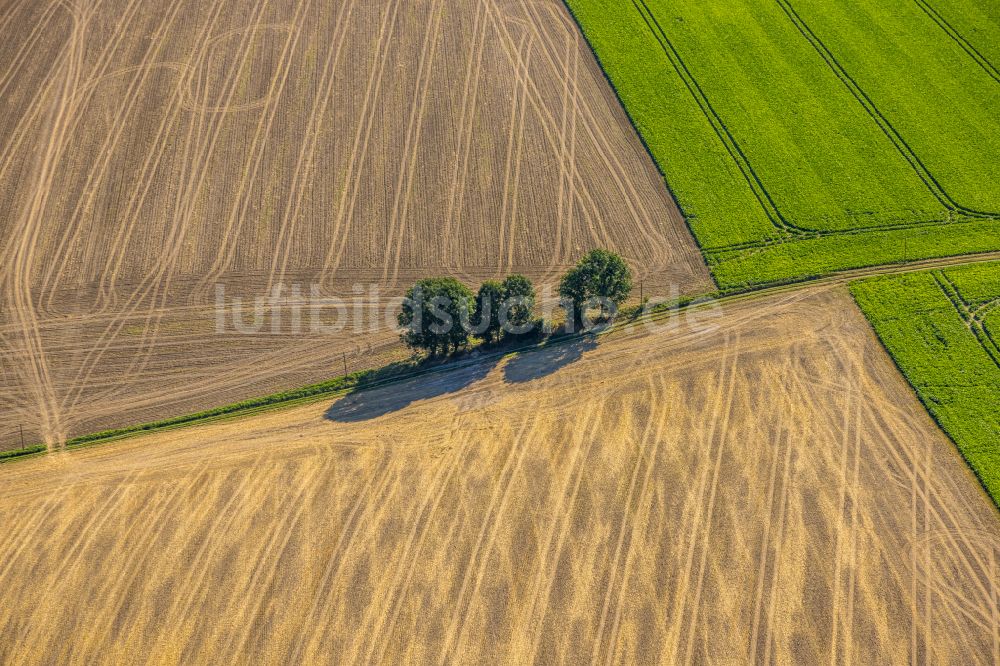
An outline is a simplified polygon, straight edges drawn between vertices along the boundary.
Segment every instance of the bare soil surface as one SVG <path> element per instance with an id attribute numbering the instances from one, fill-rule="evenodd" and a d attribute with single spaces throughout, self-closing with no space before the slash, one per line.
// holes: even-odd
<path id="1" fill-rule="evenodd" d="M 547 284 L 588 249 L 602 246 L 623 252 L 646 284 L 647 294 L 693 293 L 711 288 L 707 269 L 673 201 L 562 3 L 557 0 L 389 0 L 385 2 L 294 0 L 239 2 L 104 0 L 9 0 L 0 9 L 0 448 L 18 445 L 17 428 L 23 425 L 28 440 L 56 443 L 76 434 L 192 411 L 329 377 L 341 371 L 345 353 L 353 369 L 399 353 L 386 330 L 317 335 L 286 329 L 255 335 L 214 334 L 216 286 L 246 298 L 269 293 L 277 285 L 318 286 L 322 295 L 351 296 L 356 283 L 396 295 L 419 277 L 450 273 L 472 283 L 517 271 Z"/>
<path id="2" fill-rule="evenodd" d="M 997 663 L 1000 655 L 1000 517 L 953 447 L 924 412 L 841 286 L 818 286 L 661 322 L 662 330 L 630 328 L 593 342 L 582 341 L 317 404 L 149 436 L 0 466 L 0 636 L 0 661 L 6 663 L 121 662 L 137 658 L 162 663 L 489 663 L 907 663 Z"/>

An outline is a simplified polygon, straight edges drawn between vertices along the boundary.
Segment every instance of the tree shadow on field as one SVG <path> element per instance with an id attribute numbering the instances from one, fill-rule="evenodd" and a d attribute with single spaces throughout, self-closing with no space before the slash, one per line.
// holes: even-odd
<path id="1" fill-rule="evenodd" d="M 584 353 L 597 347 L 596 337 L 592 335 L 587 336 L 562 343 L 557 343 L 539 350 L 535 350 L 520 353 L 509 360 L 504 367 L 504 379 L 510 383 L 521 383 L 531 381 L 554 373 L 560 369 L 582 358 Z"/>
<path id="2" fill-rule="evenodd" d="M 459 391 L 486 377 L 496 365 L 500 358 L 488 358 L 478 362 L 451 370 L 445 366 L 438 372 L 413 377 L 379 387 L 357 389 L 339 399 L 329 407 L 325 414 L 327 420 L 344 423 L 365 421 L 398 411 L 417 401 L 433 398 Z"/>

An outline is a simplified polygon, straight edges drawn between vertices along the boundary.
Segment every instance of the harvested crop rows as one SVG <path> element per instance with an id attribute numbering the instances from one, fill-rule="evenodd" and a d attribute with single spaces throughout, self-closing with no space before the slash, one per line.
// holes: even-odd
<path id="1" fill-rule="evenodd" d="M 0 447 L 16 445 L 19 424 L 29 440 L 56 443 L 73 434 L 186 412 L 328 377 L 343 366 L 366 367 L 400 353 L 385 329 L 332 335 L 215 335 L 213 306 L 219 284 L 230 297 L 267 295 L 276 285 L 318 285 L 321 295 L 352 296 L 354 284 L 379 285 L 383 296 L 398 293 L 419 276 L 452 274 L 474 282 L 517 270 L 546 283 L 592 246 L 612 247 L 626 256 L 653 292 L 700 292 L 712 286 L 705 266 L 673 202 L 563 6 L 557 0 L 453 3 L 440 0 L 320 3 L 313 0 L 241 3 L 174 0 L 156 6 L 132 0 L 13 1 L 0 5 L 0 436 Z"/>
<path id="2" fill-rule="evenodd" d="M 837 270 L 917 259 L 997 250 L 1000 236 L 1000 132 L 995 110 L 1000 103 L 1000 81 L 990 48 L 975 45 L 1000 38 L 1000 22 L 990 8 L 976 0 L 861 0 L 847 4 L 807 0 L 732 0 L 711 4 L 686 0 L 568 0 L 572 10 L 679 201 L 720 285 L 739 286 L 812 276 Z"/>
<path id="3" fill-rule="evenodd" d="M 354 395 L 330 404 L 303 407 L 0 466 L 0 510 L 8 537 L 0 548 L 0 660 L 6 662 L 124 660 L 137 654 L 161 663 L 226 662 L 238 655 L 262 662 L 399 662 L 624 663 L 644 662 L 881 663 L 893 662 L 978 663 L 1000 660 L 1000 519 L 951 445 L 927 417 L 842 288 L 815 287 L 794 293 L 727 304 L 718 317 L 705 310 L 671 330 L 625 329 L 595 347 L 579 342 Z"/>

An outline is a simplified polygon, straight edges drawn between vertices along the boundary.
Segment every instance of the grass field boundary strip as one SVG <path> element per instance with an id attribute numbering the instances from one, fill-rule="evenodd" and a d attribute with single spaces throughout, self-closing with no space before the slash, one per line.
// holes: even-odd
<path id="1" fill-rule="evenodd" d="M 927 15 L 953 40 L 995 81 L 1000 84 L 1000 71 L 981 53 L 926 0 L 914 0 L 920 8 Z"/>
<path id="2" fill-rule="evenodd" d="M 940 288 L 954 308 L 976 338 L 978 342 L 993 361 L 1000 370 L 1000 348 L 982 323 L 977 318 L 968 302 L 963 298 L 959 289 L 944 271 L 939 270 L 930 272 Z"/>
<path id="3" fill-rule="evenodd" d="M 193 426 L 305 404 L 352 392 L 376 388 L 427 375 L 455 370 L 482 362 L 540 350 L 556 345 L 568 343 L 591 334 L 576 333 L 552 336 L 524 346 L 504 349 L 475 357 L 448 360 L 429 368 L 421 368 L 415 361 L 399 362 L 380 368 L 358 371 L 316 384 L 172 418 L 92 433 L 67 440 L 65 446 L 69 449 L 110 442 L 144 434 Z M 935 258 L 909 265 L 893 265 L 846 271 L 829 275 L 800 278 L 743 288 L 724 289 L 692 296 L 684 296 L 672 301 L 659 304 L 644 312 L 637 306 L 621 309 L 618 322 L 598 335 L 606 335 L 643 322 L 658 322 L 689 310 L 752 298 L 764 297 L 801 288 L 807 283 L 817 285 L 855 282 L 874 275 L 889 275 L 932 269 L 927 265 L 969 265 L 1000 261 L 1000 251 L 973 257 L 953 257 Z M 43 443 L 26 448 L 0 453 L 0 464 L 46 453 L 49 449 Z M 406 367 L 418 369 L 406 372 Z"/>
<path id="4" fill-rule="evenodd" d="M 32 446 L 23 448 L 0 452 L 0 463 L 6 462 L 14 459 L 18 459 L 43 453 L 47 451 L 47 447 L 43 444 L 39 444 Z"/>
<path id="5" fill-rule="evenodd" d="M 753 167 L 749 159 L 712 104 L 644 0 L 631 0 L 633 5 L 659 44 L 720 141 L 743 176 L 767 217 L 777 229 L 793 236 L 812 233 L 811 230 L 797 226 L 786 219 Z"/>
<path id="6" fill-rule="evenodd" d="M 884 115 L 870 97 L 840 63 L 832 52 L 813 31 L 797 12 L 788 0 L 775 0 L 805 39 L 809 42 L 830 68 L 848 89 L 913 169 L 940 203 L 951 211 L 958 212 L 971 217 L 994 219 L 1000 217 L 1000 213 L 986 212 L 969 208 L 958 203 L 951 197 L 899 132 Z"/>

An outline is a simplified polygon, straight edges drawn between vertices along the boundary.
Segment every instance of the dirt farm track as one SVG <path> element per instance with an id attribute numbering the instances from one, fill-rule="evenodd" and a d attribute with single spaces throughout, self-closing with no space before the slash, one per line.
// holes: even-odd
<path id="1" fill-rule="evenodd" d="M 329 402 L 38 458 L 0 467 L 0 512 L 6 537 L 0 548 L 0 662 L 17 663 L 152 661 L 158 663 L 587 663 L 996 663 L 1000 658 L 1000 518 L 954 449 L 922 410 L 841 286 L 727 304 L 722 317 L 658 332 L 632 328 L 591 345 L 564 345 Z"/>
<path id="2" fill-rule="evenodd" d="M 323 295 L 351 294 L 354 283 L 379 284 L 385 293 L 398 293 L 418 277 L 447 273 L 475 282 L 517 270 L 546 283 L 592 246 L 623 252 L 653 294 L 675 284 L 682 293 L 709 289 L 708 273 L 671 198 L 561 2 L 557 0 L 386 0 L 206 2 L 199 0 L 0 0 L 0 448 L 15 446 L 20 425 L 29 440 L 57 443 L 68 436 L 187 412 L 338 375 L 344 353 L 354 369 L 397 353 L 388 334 L 216 336 L 212 308 L 217 284 L 232 294 L 262 295 L 278 284 L 320 285 Z"/>

